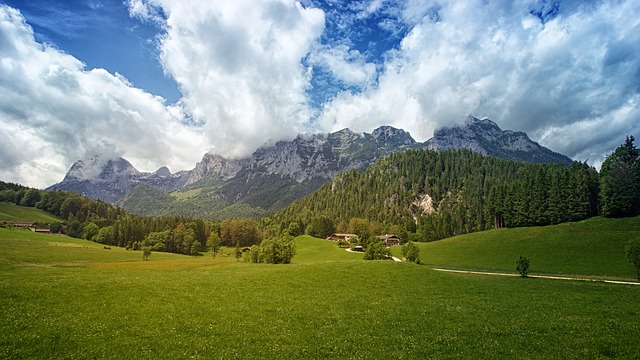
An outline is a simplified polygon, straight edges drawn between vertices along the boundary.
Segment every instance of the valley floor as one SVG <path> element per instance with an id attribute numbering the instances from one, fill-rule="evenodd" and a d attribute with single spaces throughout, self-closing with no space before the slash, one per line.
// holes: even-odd
<path id="1" fill-rule="evenodd" d="M 171 254 L 153 253 L 149 261 L 141 261 L 141 253 L 115 248 L 106 250 L 100 245 L 81 240 L 0 229 L 0 358 L 165 358 L 169 359 L 192 358 L 363 358 L 537 358 L 635 358 L 640 351 L 640 312 L 637 307 L 640 287 L 593 282 L 485 276 L 438 272 L 425 266 L 387 261 L 364 261 L 356 254 L 349 254 L 324 240 L 299 237 L 297 261 L 290 265 L 249 264 L 227 257 L 189 257 Z"/>

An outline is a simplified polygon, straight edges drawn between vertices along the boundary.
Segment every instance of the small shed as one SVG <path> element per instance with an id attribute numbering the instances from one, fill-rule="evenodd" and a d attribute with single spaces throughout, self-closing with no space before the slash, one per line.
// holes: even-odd
<path id="1" fill-rule="evenodd" d="M 399 236 L 386 234 L 387 235 L 384 235 L 378 236 L 378 240 L 379 239 L 388 247 L 395 246 L 400 244 L 400 240 Z"/>
<path id="2" fill-rule="evenodd" d="M 30 230 L 37 233 L 50 234 L 52 234 L 51 233 L 50 229 L 45 228 L 41 228 L 31 227 Z"/>

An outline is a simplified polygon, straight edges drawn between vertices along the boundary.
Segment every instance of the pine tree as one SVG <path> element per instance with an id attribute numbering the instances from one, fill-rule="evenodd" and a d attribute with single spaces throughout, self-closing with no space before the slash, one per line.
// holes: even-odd
<path id="1" fill-rule="evenodd" d="M 640 214 L 640 155 L 637 148 L 633 144 L 634 140 L 634 136 L 628 136 L 624 144 L 615 149 L 613 153 L 607 157 L 602 166 L 600 174 L 601 196 L 601 211 L 604 216 L 615 217 L 634 216 Z"/>

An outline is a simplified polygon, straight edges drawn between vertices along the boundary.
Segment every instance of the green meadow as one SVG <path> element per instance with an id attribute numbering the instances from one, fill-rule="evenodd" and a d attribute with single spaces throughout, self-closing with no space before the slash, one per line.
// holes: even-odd
<path id="1" fill-rule="evenodd" d="M 9 221 L 31 221 L 46 224 L 63 221 L 62 220 L 50 214 L 38 209 L 31 207 L 18 206 L 10 203 L 0 202 L 0 222 Z"/>
<path id="2" fill-rule="evenodd" d="M 426 266 L 388 261 L 364 261 L 361 254 L 349 254 L 331 242 L 309 237 L 297 237 L 298 253 L 290 265 L 250 264 L 228 256 L 188 256 L 153 252 L 149 261 L 143 261 L 141 253 L 61 236 L 0 228 L 0 357 L 13 359 L 130 358 L 140 359 L 317 358 L 458 358 L 533 359 L 638 358 L 640 329 L 640 286 L 585 282 L 441 273 Z M 444 254 L 437 261 L 453 266 Z M 492 259 L 485 264 L 466 265 L 491 268 Z"/>
<path id="3" fill-rule="evenodd" d="M 468 270 L 481 270 L 503 272 L 515 272 L 515 263 L 521 254 L 530 260 L 530 274 L 556 274 L 595 278 L 634 279 L 636 274 L 634 269 L 624 253 L 625 246 L 631 239 L 640 239 L 640 217 L 615 219 L 597 217 L 582 221 L 550 226 L 506 229 L 499 229 L 463 235 L 429 243 L 418 243 L 421 253 L 421 261 L 431 267 L 437 267 Z M 393 247 L 392 251 L 394 255 L 400 257 L 400 247 Z"/>

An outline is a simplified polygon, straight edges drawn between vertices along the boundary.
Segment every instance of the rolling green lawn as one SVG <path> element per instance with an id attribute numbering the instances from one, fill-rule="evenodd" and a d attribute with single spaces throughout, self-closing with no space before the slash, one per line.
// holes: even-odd
<path id="1" fill-rule="evenodd" d="M 344 249 L 338 248 L 337 243 L 333 241 L 324 240 L 305 235 L 296 237 L 296 254 L 292 261 L 294 264 L 301 263 L 314 263 L 325 261 L 355 261 L 362 260 L 365 255 L 362 253 L 349 253 Z"/>
<path id="2" fill-rule="evenodd" d="M 292 265 L 273 265 L 236 262 L 234 258 L 153 253 L 148 261 L 141 261 L 141 253 L 115 248 L 105 250 L 102 245 L 62 236 L 34 234 L 27 231 L 0 229 L 0 358 L 148 358 L 152 359 L 303 358 L 496 358 L 569 358 L 635 358 L 640 351 L 640 309 L 640 286 L 508 277 L 500 277 L 439 273 L 426 266 L 388 261 L 360 261 L 362 255 L 347 253 L 331 242 L 309 237 L 297 237 L 298 252 Z"/>
<path id="3" fill-rule="evenodd" d="M 557 274 L 624 279 L 634 279 L 636 273 L 624 253 L 625 246 L 629 240 L 640 239 L 640 217 L 619 219 L 593 218 L 585 221 L 542 227 L 500 229 L 458 236 L 430 243 L 417 243 L 421 251 L 421 261 L 431 267 L 438 267 L 471 270 L 479 270 L 515 272 L 516 262 L 520 255 L 527 257 L 530 261 L 530 274 Z M 400 247 L 395 247 L 391 249 L 395 256 L 400 256 Z"/>
<path id="4" fill-rule="evenodd" d="M 0 202 L 0 222 L 7 221 L 32 221 L 40 223 L 53 223 L 62 221 L 62 220 L 50 214 L 38 209 L 31 207 L 25 207 L 3 202 Z"/>

